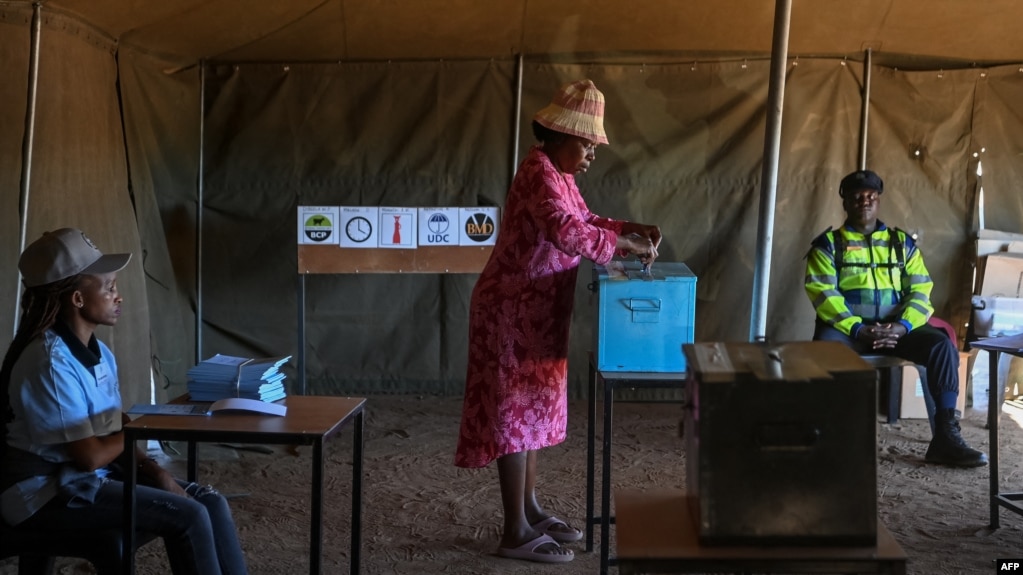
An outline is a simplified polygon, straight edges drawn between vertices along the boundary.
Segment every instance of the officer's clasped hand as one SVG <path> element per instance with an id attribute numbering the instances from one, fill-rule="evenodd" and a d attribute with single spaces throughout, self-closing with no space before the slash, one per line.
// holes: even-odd
<path id="1" fill-rule="evenodd" d="M 896 323 L 872 324 L 864 325 L 857 334 L 857 339 L 870 343 L 873 349 L 893 349 L 897 344 L 900 338 L 908 332 L 902 323 L 894 322 Z"/>

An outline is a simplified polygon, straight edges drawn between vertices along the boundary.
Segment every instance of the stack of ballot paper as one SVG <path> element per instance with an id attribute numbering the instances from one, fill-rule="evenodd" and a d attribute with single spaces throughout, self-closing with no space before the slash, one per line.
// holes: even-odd
<path id="1" fill-rule="evenodd" d="M 256 359 L 228 356 L 218 354 L 201 362 L 187 372 L 187 386 L 191 401 L 215 401 L 226 398 L 242 398 L 272 402 L 286 397 L 284 382 L 286 375 L 279 369 L 290 360 L 291 356 Z"/>

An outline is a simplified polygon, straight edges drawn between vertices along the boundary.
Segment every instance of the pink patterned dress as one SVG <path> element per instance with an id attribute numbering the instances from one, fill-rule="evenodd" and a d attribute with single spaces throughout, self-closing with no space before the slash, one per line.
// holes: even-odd
<path id="1" fill-rule="evenodd" d="M 468 364 L 463 410 L 455 461 L 456 467 L 484 467 L 499 456 L 556 445 L 565 439 L 567 420 L 567 366 L 569 335 L 578 267 L 581 256 L 603 265 L 612 259 L 622 222 L 596 216 L 588 210 L 571 174 L 562 173 L 538 147 L 533 147 L 519 167 L 507 198 L 497 243 L 474 288 L 471 299 Z"/>

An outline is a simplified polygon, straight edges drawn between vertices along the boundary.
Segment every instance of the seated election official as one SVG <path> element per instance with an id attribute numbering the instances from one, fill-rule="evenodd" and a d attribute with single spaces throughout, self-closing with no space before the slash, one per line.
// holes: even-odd
<path id="1" fill-rule="evenodd" d="M 926 462 L 959 467 L 978 467 L 987 464 L 987 455 L 969 446 L 962 437 L 955 407 L 959 392 L 959 355 L 946 332 L 927 323 L 934 310 L 930 298 L 933 283 L 920 250 L 913 238 L 901 230 L 889 227 L 877 217 L 885 184 L 877 174 L 868 170 L 859 170 L 848 175 L 841 181 L 839 191 L 847 217 L 840 229 L 826 231 L 815 239 L 807 256 L 805 290 L 817 314 L 814 340 L 840 341 L 862 354 L 870 353 L 892 355 L 926 367 L 927 392 L 936 406 L 933 436 L 925 455 Z"/>
<path id="2" fill-rule="evenodd" d="M 0 367 L 0 413 L 3 417 L 2 465 L 0 469 L 0 515 L 9 526 L 53 533 L 53 537 L 74 536 L 74 530 L 122 527 L 124 490 L 119 462 L 124 448 L 123 424 L 129 420 L 122 410 L 116 362 L 111 350 L 93 334 L 98 325 L 115 326 L 122 311 L 122 299 L 117 288 L 117 273 L 129 263 L 131 253 L 103 255 L 81 230 L 65 228 L 45 233 L 24 250 L 18 264 L 25 288 L 17 332 Z M 227 500 L 211 487 L 179 481 L 142 452 L 137 472 L 139 483 L 135 502 L 138 530 L 162 537 L 174 575 L 245 574 L 247 569 Z"/>

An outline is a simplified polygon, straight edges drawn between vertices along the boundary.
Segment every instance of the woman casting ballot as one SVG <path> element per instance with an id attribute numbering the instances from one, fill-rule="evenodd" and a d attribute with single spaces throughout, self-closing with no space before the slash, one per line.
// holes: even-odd
<path id="1" fill-rule="evenodd" d="M 496 460 L 504 514 L 504 530 L 496 553 L 505 557 L 552 563 L 572 561 L 574 553 L 561 545 L 580 540 L 582 532 L 541 508 L 535 492 L 539 450 L 562 442 L 566 437 L 568 342 L 578 267 L 582 257 L 604 265 L 616 254 L 636 254 L 646 266 L 654 262 L 662 235 L 656 226 L 606 219 L 589 212 L 573 176 L 586 171 L 595 158 L 597 146 L 608 143 L 603 127 L 604 98 L 591 81 L 583 80 L 566 84 L 554 95 L 553 102 L 535 115 L 532 127 L 539 145 L 532 148 L 519 167 L 507 196 L 497 243 L 473 290 L 470 307 L 469 356 L 462 419 L 455 460 L 458 467 L 480 468 Z"/>

